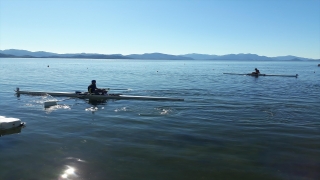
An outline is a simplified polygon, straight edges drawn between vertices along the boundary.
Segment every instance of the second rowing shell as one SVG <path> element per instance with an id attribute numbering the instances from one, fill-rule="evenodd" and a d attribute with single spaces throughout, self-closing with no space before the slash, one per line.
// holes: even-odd
<path id="1" fill-rule="evenodd" d="M 250 73 L 246 74 L 232 73 L 222 73 L 224 74 L 237 75 L 241 75 L 256 76 L 273 76 L 288 77 L 298 77 L 298 74 L 294 75 L 279 75 L 273 74 L 275 75 L 271 74 L 252 74 Z"/>

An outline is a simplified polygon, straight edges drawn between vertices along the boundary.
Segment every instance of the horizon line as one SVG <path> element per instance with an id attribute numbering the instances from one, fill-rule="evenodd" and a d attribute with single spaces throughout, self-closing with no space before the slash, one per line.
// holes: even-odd
<path id="1" fill-rule="evenodd" d="M 271 56 L 261 55 L 253 53 L 232 53 L 220 55 L 214 54 L 209 54 L 195 53 L 177 54 L 168 54 L 159 52 L 145 53 L 147 52 L 140 54 L 137 53 L 133 54 L 127 54 L 117 53 L 111 54 L 93 53 L 89 53 L 83 52 L 79 53 L 59 53 L 48 51 L 41 50 L 35 51 L 28 50 L 24 49 L 7 49 L 1 50 L 0 48 L 0 51 L 11 50 L 17 50 L 28 51 L 33 53 L 40 52 L 50 53 L 63 55 L 64 54 L 91 54 L 108 55 L 120 55 L 124 56 L 135 55 L 152 54 L 156 54 L 156 53 L 168 55 L 180 56 L 193 54 L 202 55 L 216 56 L 233 55 L 242 55 L 240 54 L 248 55 L 252 55 L 263 56 L 271 58 L 283 57 L 288 56 L 293 56 L 299 58 L 311 59 L 316 60 L 320 60 L 320 58 L 307 58 L 299 56 L 291 55 L 285 55 Z"/>

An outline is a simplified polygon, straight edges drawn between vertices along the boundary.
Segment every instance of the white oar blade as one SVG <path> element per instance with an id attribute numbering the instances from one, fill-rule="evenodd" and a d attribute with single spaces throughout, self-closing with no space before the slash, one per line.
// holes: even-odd
<path id="1" fill-rule="evenodd" d="M 57 101 L 47 101 L 45 102 L 44 103 L 44 107 L 48 107 L 52 106 L 57 105 Z"/>

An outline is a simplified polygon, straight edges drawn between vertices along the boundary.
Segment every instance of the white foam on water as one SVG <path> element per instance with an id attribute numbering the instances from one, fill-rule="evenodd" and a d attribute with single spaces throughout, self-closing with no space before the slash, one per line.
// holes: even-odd
<path id="1" fill-rule="evenodd" d="M 98 108 L 96 107 L 89 107 L 91 108 L 87 108 L 84 110 L 93 112 L 98 111 Z"/>
<path id="2" fill-rule="evenodd" d="M 118 108 L 114 111 L 116 112 L 127 111 L 128 110 L 127 107 L 121 107 L 123 108 Z"/>

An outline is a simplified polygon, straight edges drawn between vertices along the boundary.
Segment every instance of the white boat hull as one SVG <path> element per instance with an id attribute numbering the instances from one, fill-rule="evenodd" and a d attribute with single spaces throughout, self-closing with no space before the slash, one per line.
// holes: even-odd
<path id="1" fill-rule="evenodd" d="M 98 100 L 117 99 L 124 99 L 147 100 L 157 100 L 176 101 L 184 101 L 184 99 L 178 98 L 163 97 L 145 96 L 136 96 L 126 95 L 116 94 L 98 95 L 94 95 L 83 93 L 62 92 L 51 92 L 31 91 L 20 91 L 18 88 L 16 91 L 17 94 L 40 95 L 41 96 L 46 95 L 57 96 L 70 97 L 87 99 L 94 100 Z"/>

